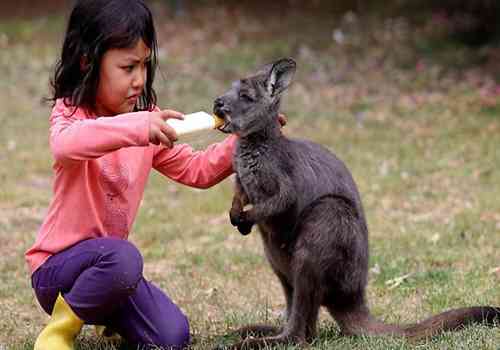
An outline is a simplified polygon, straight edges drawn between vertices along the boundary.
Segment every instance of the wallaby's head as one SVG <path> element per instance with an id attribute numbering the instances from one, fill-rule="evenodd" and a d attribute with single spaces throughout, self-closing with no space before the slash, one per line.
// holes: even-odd
<path id="1" fill-rule="evenodd" d="M 272 123 L 276 124 L 280 101 L 281 94 L 287 89 L 291 82 L 296 69 L 296 64 L 294 60 L 290 58 L 285 58 L 276 61 L 263 67 L 258 73 L 249 77 L 234 82 L 229 90 L 214 101 L 214 113 L 218 116 L 224 119 L 225 123 L 219 130 L 228 133 L 234 133 L 244 137 L 258 132 L 265 129 Z"/>

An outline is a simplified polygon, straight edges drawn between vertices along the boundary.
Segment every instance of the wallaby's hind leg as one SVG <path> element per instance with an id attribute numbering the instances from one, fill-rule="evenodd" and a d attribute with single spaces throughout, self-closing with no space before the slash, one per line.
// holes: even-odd
<path id="1" fill-rule="evenodd" d="M 282 332 L 283 328 L 269 325 L 261 324 L 254 324 L 242 327 L 229 334 L 232 335 L 237 335 L 243 338 L 246 338 L 250 336 L 256 336 L 261 337 L 277 335 L 277 334 Z M 288 322 L 291 312 L 292 298 L 293 288 L 287 283 L 286 278 L 282 274 L 277 271 L 274 271 L 282 285 L 285 297 L 286 303 L 286 307 L 284 321 Z"/>
<path id="2" fill-rule="evenodd" d="M 288 329 L 288 334 L 300 342 L 311 342 L 316 336 L 316 327 L 319 311 L 321 304 L 321 291 L 320 278 L 312 260 L 316 257 L 307 257 L 301 268 L 296 270 L 295 279 L 295 292 L 293 294 L 292 306 L 285 333 Z M 303 253 L 299 251 L 295 260 L 298 260 Z"/>
<path id="3" fill-rule="evenodd" d="M 306 342 L 309 343 L 313 342 L 317 335 L 317 321 L 319 309 L 319 307 L 318 306 L 318 310 L 315 315 L 311 315 L 310 319 L 307 324 L 306 329 Z"/>
<path id="4" fill-rule="evenodd" d="M 332 305 L 325 305 L 331 315 L 336 321 L 343 336 L 356 336 L 369 334 L 368 330 L 371 318 L 368 308 L 363 303 L 356 306 L 352 305 L 346 308 L 339 309 L 338 306 Z"/>
<path id="5" fill-rule="evenodd" d="M 265 337 L 274 336 L 282 332 L 284 328 L 279 327 L 261 324 L 254 324 L 242 327 L 231 333 L 228 335 L 235 336 L 239 336 L 243 338 L 246 338 L 250 336 L 256 337 Z M 286 302 L 286 307 L 285 314 L 283 318 L 284 322 L 288 322 L 292 311 L 291 310 L 293 302 L 293 289 L 287 281 L 285 276 L 278 271 L 274 270 L 282 286 Z M 306 332 L 306 337 L 310 332 Z"/>
<path id="6" fill-rule="evenodd" d="M 309 255 L 305 248 L 299 248 L 295 255 L 293 264 L 294 266 L 294 287 L 292 299 L 291 312 L 287 322 L 282 333 L 283 336 L 294 338 L 301 342 L 306 340 L 308 334 L 308 330 L 314 332 L 320 306 L 321 298 L 320 293 L 321 289 L 320 282 L 320 277 L 317 270 L 314 265 L 314 261 L 315 257 Z"/>
<path id="7" fill-rule="evenodd" d="M 275 336 L 260 338 L 248 338 L 227 348 L 232 350 L 249 349 L 261 349 L 267 346 L 272 346 L 282 344 L 302 344 L 306 343 L 307 339 L 314 336 L 316 331 L 315 327 L 317 320 L 320 305 L 319 286 L 319 279 L 311 265 L 312 262 L 308 260 L 307 254 L 301 254 L 300 261 L 295 261 L 296 267 L 294 272 L 295 278 L 295 287 L 293 291 L 291 312 L 288 320 L 281 333 Z"/>
<path id="8" fill-rule="evenodd" d="M 282 286 L 285 298 L 286 304 L 285 314 L 283 318 L 285 322 L 288 322 L 289 318 L 290 318 L 293 301 L 293 290 L 292 286 L 288 283 L 285 276 L 280 273 L 281 272 L 274 270 L 276 271 L 274 271 L 278 278 Z"/>

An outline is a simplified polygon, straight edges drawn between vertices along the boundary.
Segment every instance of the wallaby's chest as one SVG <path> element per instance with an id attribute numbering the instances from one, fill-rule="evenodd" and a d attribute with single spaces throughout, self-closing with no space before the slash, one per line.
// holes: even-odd
<path id="1" fill-rule="evenodd" d="M 269 148 L 256 148 L 254 149 L 240 149 L 237 153 L 234 162 L 235 170 L 237 174 L 239 182 L 243 190 L 247 195 L 252 204 L 258 203 L 274 195 L 279 189 L 279 185 L 280 175 L 277 161 Z"/>

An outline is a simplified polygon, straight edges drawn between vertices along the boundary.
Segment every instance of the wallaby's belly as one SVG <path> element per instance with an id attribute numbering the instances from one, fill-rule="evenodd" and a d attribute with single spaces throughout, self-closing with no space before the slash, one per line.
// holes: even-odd
<path id="1" fill-rule="evenodd" d="M 281 239 L 279 239 L 280 233 L 273 229 L 272 224 L 268 223 L 262 223 L 258 225 L 262 238 L 265 254 L 273 270 L 285 277 L 289 284 L 293 285 L 293 280 L 291 266 L 292 255 L 288 244 Z"/>

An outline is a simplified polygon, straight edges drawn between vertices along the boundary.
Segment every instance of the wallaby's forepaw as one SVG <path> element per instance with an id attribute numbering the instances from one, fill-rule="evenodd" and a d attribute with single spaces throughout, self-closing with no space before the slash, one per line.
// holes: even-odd
<path id="1" fill-rule="evenodd" d="M 253 224 L 249 223 L 244 223 L 246 224 L 241 224 L 237 226 L 238 231 L 243 235 L 247 235 L 251 232 Z"/>
<path id="2" fill-rule="evenodd" d="M 252 227 L 254 223 L 248 220 L 247 216 L 245 211 L 241 211 L 237 213 L 231 209 L 230 214 L 230 220 L 232 225 L 237 227 L 238 231 L 243 235 L 248 235 L 251 231 Z"/>

